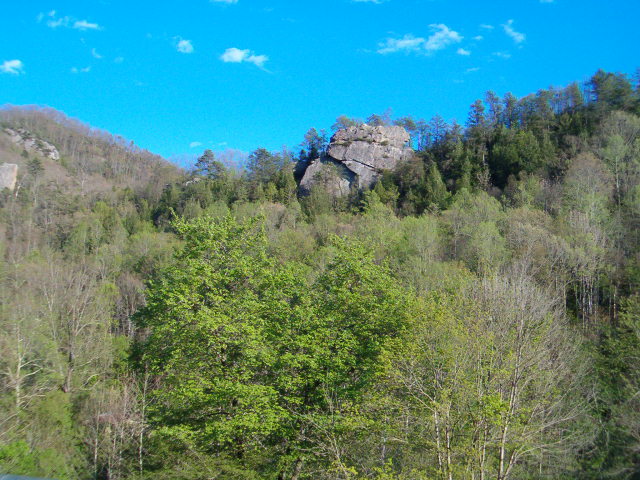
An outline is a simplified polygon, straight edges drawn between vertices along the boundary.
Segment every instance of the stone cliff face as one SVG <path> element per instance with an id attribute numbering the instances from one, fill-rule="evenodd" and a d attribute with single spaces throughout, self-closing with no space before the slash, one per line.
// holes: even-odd
<path id="1" fill-rule="evenodd" d="M 0 164 L 0 191 L 6 188 L 12 191 L 14 190 L 17 178 L 18 166 L 15 164 L 2 163 L 4 164 Z"/>
<path id="2" fill-rule="evenodd" d="M 339 196 L 345 195 L 354 187 L 358 189 L 369 188 L 373 186 L 383 170 L 394 170 L 398 164 L 411 158 L 414 152 L 409 145 L 410 137 L 404 128 L 397 126 L 371 126 L 365 124 L 338 131 L 331 139 L 326 155 L 310 163 L 299 185 L 303 193 L 308 193 L 313 185 L 322 184 L 332 195 Z"/>
<path id="3" fill-rule="evenodd" d="M 55 161 L 60 161 L 60 155 L 56 147 L 50 143 L 35 137 L 28 131 L 22 128 L 13 129 L 5 128 L 4 130 L 9 136 L 12 142 L 17 145 L 22 146 L 28 153 L 32 153 L 40 155 Z"/>

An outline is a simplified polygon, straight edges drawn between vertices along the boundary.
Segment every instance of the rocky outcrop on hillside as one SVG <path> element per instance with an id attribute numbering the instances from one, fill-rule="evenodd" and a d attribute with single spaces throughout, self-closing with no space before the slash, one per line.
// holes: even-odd
<path id="1" fill-rule="evenodd" d="M 18 169 L 18 165 L 14 164 L 4 163 L 0 165 L 0 191 L 6 188 L 12 191 L 14 190 L 17 178 Z"/>
<path id="2" fill-rule="evenodd" d="M 20 146 L 29 153 L 40 155 L 46 158 L 56 161 L 60 160 L 60 155 L 56 147 L 50 143 L 35 137 L 32 133 L 25 129 L 21 128 L 14 129 L 6 128 L 4 130 L 14 144 Z"/>
<path id="3" fill-rule="evenodd" d="M 411 158 L 414 152 L 409 145 L 410 137 L 404 128 L 397 126 L 372 126 L 364 124 L 337 131 L 331 139 L 326 155 L 310 163 L 300 183 L 301 193 L 308 193 L 313 185 L 321 184 L 334 196 L 344 196 L 354 187 L 358 189 L 372 188 L 383 170 L 394 170 L 398 164 Z"/>

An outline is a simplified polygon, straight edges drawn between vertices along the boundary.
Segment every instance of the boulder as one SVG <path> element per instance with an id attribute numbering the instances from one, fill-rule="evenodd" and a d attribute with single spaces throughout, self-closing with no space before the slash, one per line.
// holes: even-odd
<path id="1" fill-rule="evenodd" d="M 309 191 L 312 185 L 317 182 L 319 172 L 326 170 L 328 166 L 335 166 L 334 171 L 340 177 L 327 181 L 326 177 L 324 183 L 332 194 L 339 196 L 345 195 L 354 187 L 358 189 L 371 188 L 384 170 L 394 170 L 398 164 L 411 158 L 414 152 L 409 145 L 410 137 L 404 128 L 397 126 L 372 126 L 364 124 L 337 131 L 332 137 L 326 155 L 314 161 L 308 166 L 302 179 L 300 185 L 303 194 Z"/>
<path id="2" fill-rule="evenodd" d="M 18 169 L 18 165 L 14 164 L 2 163 L 4 164 L 0 164 L 0 191 L 6 188 L 12 191 L 14 190 L 17 178 Z"/>
<path id="3" fill-rule="evenodd" d="M 311 191 L 312 186 L 316 185 L 320 185 L 333 196 L 338 197 L 346 196 L 350 192 L 351 186 L 355 181 L 356 174 L 350 170 L 343 164 L 332 159 L 329 157 L 325 156 L 312 162 L 308 165 L 304 175 L 299 185 L 300 191 L 303 195 L 308 195 Z"/>

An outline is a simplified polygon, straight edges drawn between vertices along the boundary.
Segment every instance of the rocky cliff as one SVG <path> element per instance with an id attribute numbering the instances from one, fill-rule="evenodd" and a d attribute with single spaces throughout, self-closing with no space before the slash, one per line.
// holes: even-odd
<path id="1" fill-rule="evenodd" d="M 362 189 L 372 187 L 380 175 L 384 170 L 394 170 L 398 164 L 411 158 L 414 152 L 409 145 L 410 137 L 404 128 L 397 126 L 372 126 L 363 124 L 337 131 L 331 139 L 326 155 L 310 163 L 300 183 L 300 188 L 303 193 L 308 193 L 313 185 L 322 184 L 332 195 L 339 196 L 345 195 L 353 188 Z"/>
<path id="2" fill-rule="evenodd" d="M 0 191 L 6 188 L 12 191 L 14 190 L 17 178 L 18 168 L 17 164 L 2 163 L 4 164 L 0 164 Z"/>
<path id="3" fill-rule="evenodd" d="M 27 130 L 22 128 L 13 129 L 9 128 L 5 128 L 4 130 L 9 136 L 12 142 L 17 145 L 21 146 L 29 153 L 40 155 L 55 161 L 60 160 L 60 155 L 56 147 L 50 143 L 37 138 Z"/>

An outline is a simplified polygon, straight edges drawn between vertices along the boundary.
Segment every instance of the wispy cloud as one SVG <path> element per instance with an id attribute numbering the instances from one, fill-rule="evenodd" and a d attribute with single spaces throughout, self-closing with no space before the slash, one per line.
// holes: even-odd
<path id="1" fill-rule="evenodd" d="M 99 24 L 82 19 L 77 19 L 73 17 L 69 16 L 57 17 L 57 13 L 54 9 L 46 14 L 42 13 L 38 14 L 38 21 L 40 22 L 47 18 L 46 25 L 49 27 L 54 29 L 59 27 L 70 28 L 82 31 L 95 30 L 102 30 L 102 28 Z"/>
<path id="2" fill-rule="evenodd" d="M 98 24 L 96 23 L 92 23 L 85 20 L 76 20 L 78 21 L 74 21 L 72 28 L 83 31 L 90 30 L 101 30 L 102 27 Z"/>
<path id="3" fill-rule="evenodd" d="M 472 73 L 476 72 L 480 70 L 480 67 L 471 67 L 473 68 L 469 68 L 464 72 L 467 73 Z"/>
<path id="4" fill-rule="evenodd" d="M 51 28 L 57 28 L 61 26 L 66 27 L 70 26 L 71 18 L 67 16 L 68 17 L 63 17 L 55 19 L 53 18 L 47 21 L 47 25 Z M 55 12 L 54 10 L 54 14 L 55 16 Z"/>
<path id="5" fill-rule="evenodd" d="M 399 52 L 412 53 L 411 52 L 429 54 L 441 50 L 453 44 L 461 42 L 463 38 L 459 33 L 442 24 L 431 24 L 430 27 L 432 33 L 428 38 L 418 37 L 408 34 L 400 38 L 388 38 L 383 42 L 379 43 L 377 53 L 383 54 L 387 54 Z"/>
<path id="6" fill-rule="evenodd" d="M 422 37 L 415 37 L 410 34 L 408 34 L 403 37 L 398 39 L 394 38 L 387 38 L 384 43 L 379 43 L 377 52 L 381 54 L 386 54 L 400 52 L 409 52 L 420 51 L 422 47 L 425 43 L 426 39 Z"/>
<path id="7" fill-rule="evenodd" d="M 507 52 L 503 52 L 499 51 L 497 52 L 493 52 L 493 56 L 504 59 L 509 59 L 511 58 L 511 54 Z"/>
<path id="8" fill-rule="evenodd" d="M 513 27 L 514 20 L 510 19 L 507 23 L 502 25 L 505 33 L 514 40 L 514 42 L 518 44 L 524 42 L 526 38 L 525 34 L 516 31 Z"/>
<path id="9" fill-rule="evenodd" d="M 379 4 L 384 3 L 385 0 L 352 0 L 352 2 L 357 3 L 368 3 Z"/>
<path id="10" fill-rule="evenodd" d="M 202 143 L 197 141 L 194 141 L 189 144 L 190 149 L 191 148 L 195 148 L 199 147 L 203 145 Z"/>
<path id="11" fill-rule="evenodd" d="M 25 74 L 23 61 L 16 59 L 12 60 L 7 60 L 0 64 L 0 72 L 3 73 L 15 75 Z"/>
<path id="12" fill-rule="evenodd" d="M 192 43 L 191 40 L 189 40 L 178 38 L 178 40 L 176 46 L 177 51 L 181 53 L 189 54 L 194 52 L 194 48 Z"/>
<path id="13" fill-rule="evenodd" d="M 495 27 L 493 25 L 487 24 L 481 24 L 480 27 L 481 29 L 488 30 L 493 30 Z"/>
<path id="14" fill-rule="evenodd" d="M 481 35 L 476 35 L 478 36 L 473 37 L 473 40 L 477 41 L 481 41 L 485 38 Z"/>
<path id="15" fill-rule="evenodd" d="M 230 4 L 234 4 L 238 3 L 238 0 L 210 0 L 211 3 L 219 3 Z"/>
<path id="16" fill-rule="evenodd" d="M 74 74 L 83 73 L 89 73 L 91 70 L 91 66 L 88 66 L 83 68 L 73 67 L 70 70 L 70 72 Z"/>
<path id="17" fill-rule="evenodd" d="M 470 51 L 463 48 L 459 48 L 456 53 L 459 55 L 463 56 L 467 56 L 471 55 L 471 53 Z"/>
<path id="18" fill-rule="evenodd" d="M 249 49 L 240 49 L 233 47 L 225 50 L 225 51 L 220 57 L 221 60 L 226 63 L 251 63 L 262 69 L 269 59 L 269 57 L 265 55 L 257 55 Z"/>
<path id="19" fill-rule="evenodd" d="M 99 54 L 95 48 L 92 48 L 91 53 L 92 56 L 97 59 L 102 59 L 103 57 L 100 53 Z"/>

